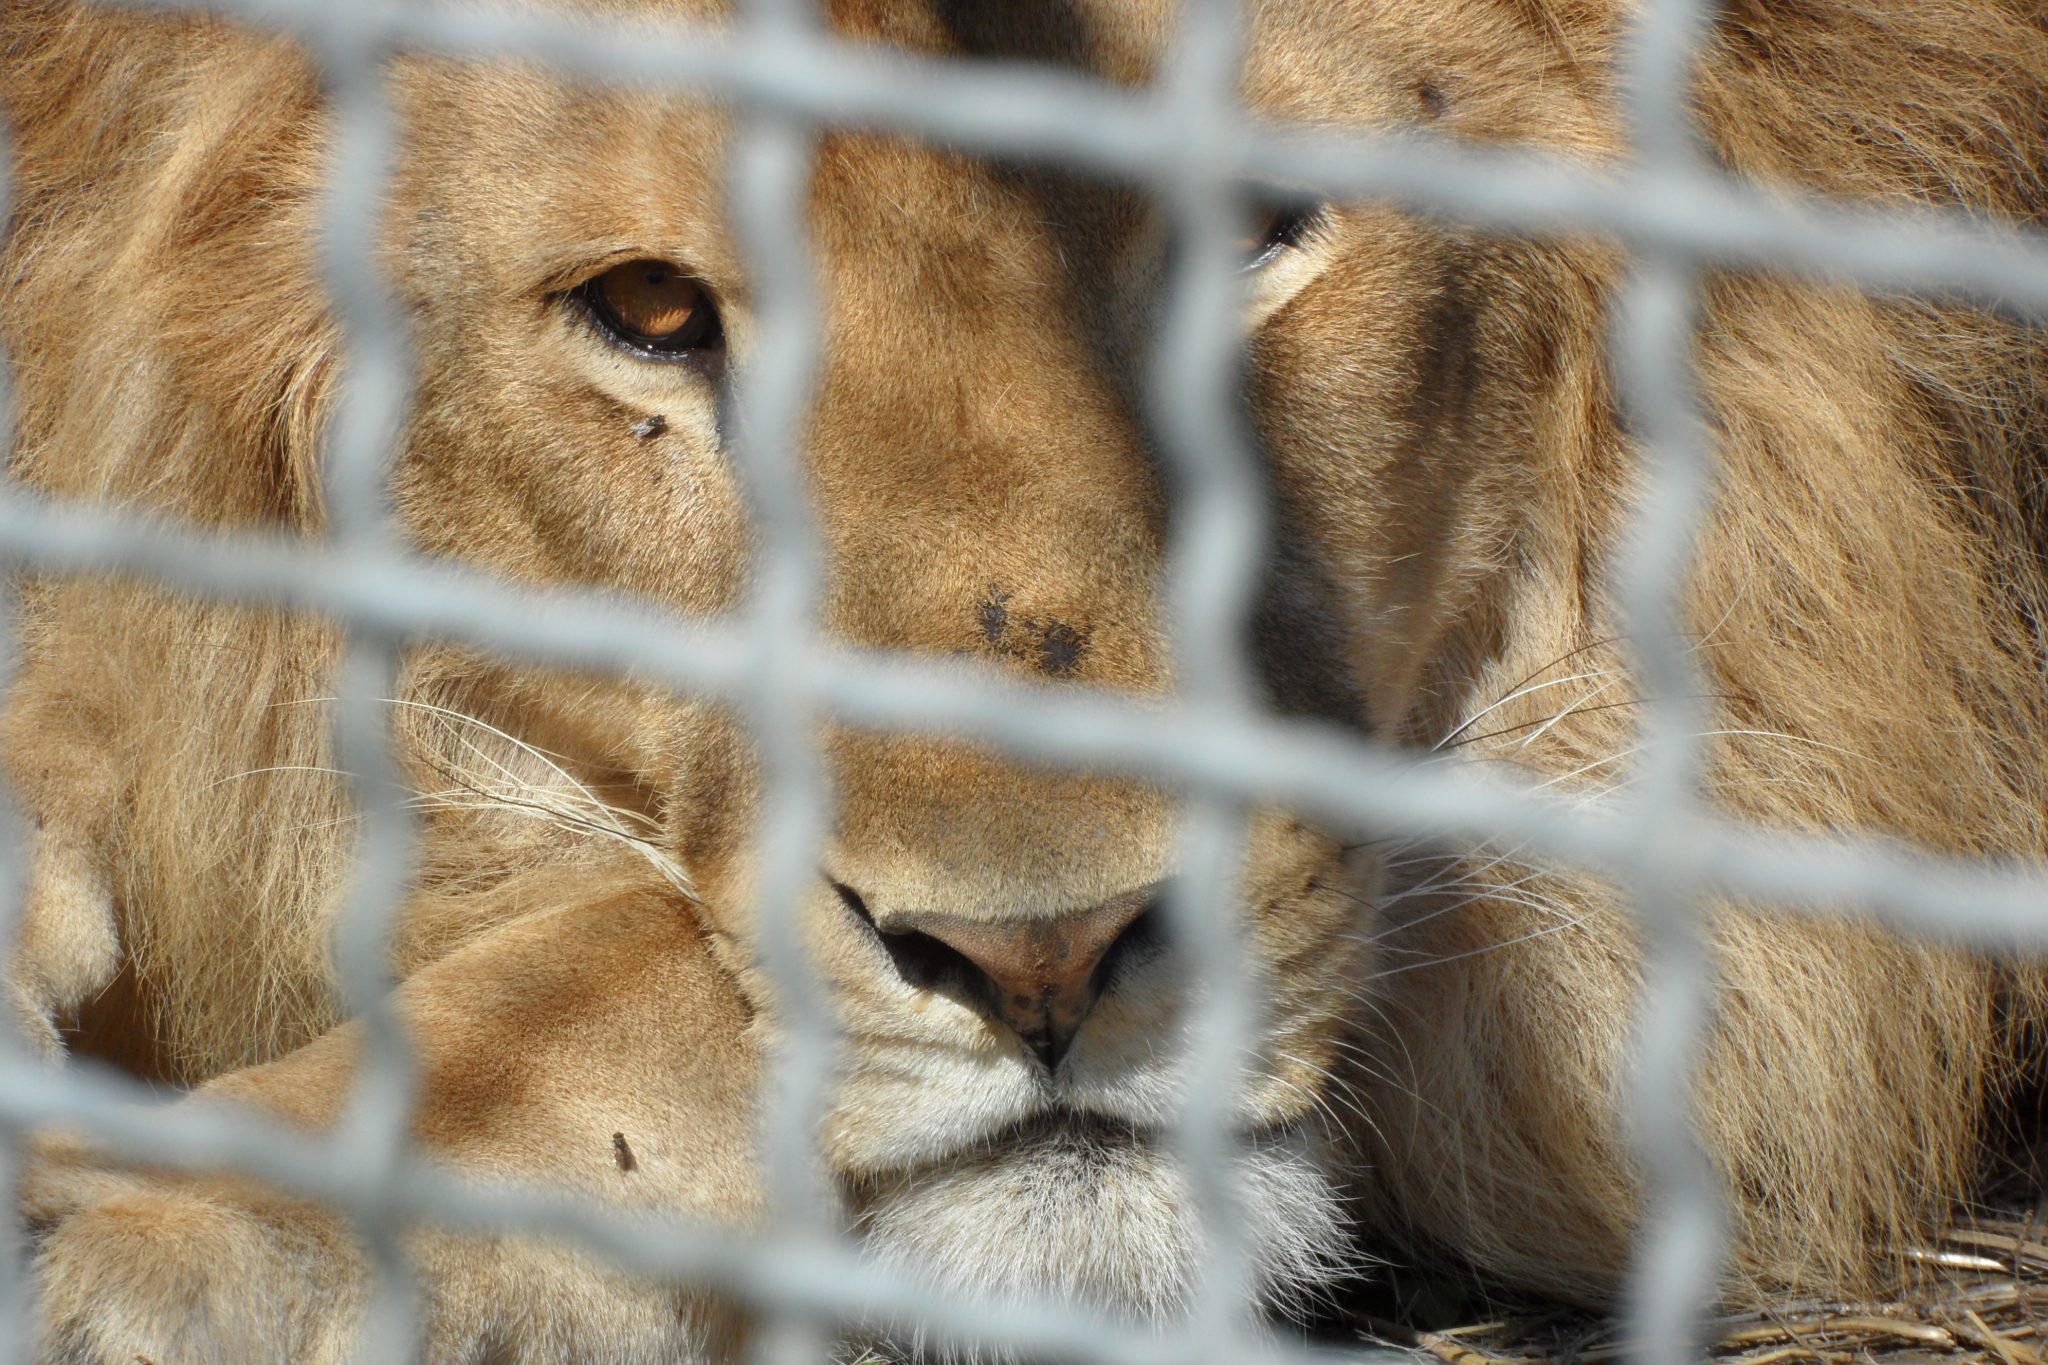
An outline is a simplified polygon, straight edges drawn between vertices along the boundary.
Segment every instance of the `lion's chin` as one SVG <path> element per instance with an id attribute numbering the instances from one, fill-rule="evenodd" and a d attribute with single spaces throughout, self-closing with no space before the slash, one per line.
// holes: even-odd
<path id="1" fill-rule="evenodd" d="M 1048 1301 L 1127 1321 L 1161 1323 L 1183 1312 L 1200 1285 L 1205 1247 L 1196 1195 L 1181 1162 L 1150 1136 L 1098 1120 L 1052 1115 L 1037 1119 L 974 1151 L 882 1180 L 865 1202 L 860 1232 L 874 1258 L 956 1292 L 1001 1300 Z M 1338 1197 L 1298 1135 L 1280 1132 L 1251 1139 L 1233 1163 L 1239 1218 L 1262 1306 L 1285 1311 L 1344 1273 L 1349 1264 L 1346 1228 Z M 932 1358 L 910 1342 L 914 1356 Z"/>

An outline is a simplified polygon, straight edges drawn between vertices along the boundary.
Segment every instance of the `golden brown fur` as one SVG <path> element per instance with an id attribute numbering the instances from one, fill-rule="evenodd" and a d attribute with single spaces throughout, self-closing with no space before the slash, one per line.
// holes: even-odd
<path id="1" fill-rule="evenodd" d="M 1282 522 L 1256 653 L 1273 702 L 1461 763 L 1514 759 L 1588 794 L 1625 790 L 1636 712 L 1605 581 L 1637 478 L 1603 355 L 1620 260 L 1603 243 L 1503 241 L 1352 204 L 1249 284 L 1250 395 Z M 1975 310 L 1753 278 L 1715 278 L 1697 353 L 1722 463 L 1692 599 L 1699 665 L 1713 695 L 1712 798 L 1771 827 L 1882 832 L 1938 850 L 2048 856 L 2048 405 L 2042 337 Z M 776 1017 L 750 926 L 752 757 L 731 715 L 627 681 L 558 676 L 429 644 L 411 651 L 393 713 L 425 811 L 426 848 L 396 950 L 427 1073 L 418 1137 L 434 1156 L 744 1227 L 758 1215 L 748 1151 L 755 1061 Z M 1150 209 L 1126 191 L 859 134 L 822 142 L 810 220 L 829 316 L 808 454 L 830 576 L 822 623 L 834 636 L 1156 695 L 1172 685 L 1155 586 L 1167 509 L 1133 396 L 1161 247 Z M 1637 966 L 1626 908 L 1608 888 L 1504 849 L 1365 846 L 1260 812 L 1243 901 L 1269 1018 L 1243 1102 L 1251 1233 L 1268 1297 L 1284 1301 L 1339 1261 L 1338 1212 L 1517 1283 L 1596 1304 L 1614 1296 L 1639 1212 L 1621 1114 Z M 186 523 L 320 533 L 319 438 L 335 397 L 337 335 L 313 263 L 326 130 L 309 68 L 291 46 L 223 26 L 13 0 L 0 13 L 0 97 L 17 133 L 17 215 L 0 262 L 0 323 L 20 377 L 19 476 L 56 497 L 120 504 Z M 563 307 L 564 292 L 618 259 L 679 259 L 720 294 L 736 366 L 751 342 L 743 258 L 722 213 L 723 114 L 681 99 L 577 88 L 537 70 L 404 60 L 393 80 L 407 133 L 384 255 L 411 324 L 420 382 L 393 489 L 417 547 L 538 584 L 598 584 L 696 613 L 741 601 L 748 536 L 713 379 L 622 359 Z M 109 581 L 36 581 L 26 588 L 26 661 L 6 718 L 10 773 L 39 826 L 16 1006 L 55 1050 L 60 1022 L 141 1070 L 324 1123 L 352 1066 L 327 940 L 354 846 L 329 738 L 338 638 L 326 624 Z M 1184 1304 L 1196 1241 L 1178 1171 L 1146 1136 L 1173 1110 L 1176 970 L 1166 958 L 1117 980 L 1054 1086 L 1035 1080 L 1012 1035 L 947 997 L 912 990 L 822 877 L 803 910 L 849 1049 L 822 1149 L 875 1254 L 985 1293 L 1049 1292 L 1148 1317 Z M 1722 998 L 1695 1114 L 1736 1216 L 1729 1292 L 1856 1289 L 1889 1275 L 1900 1243 L 1967 1192 L 2023 1074 L 2039 974 L 1820 916 L 1720 907 L 1712 921 Z M 2037 0 L 1736 0 L 1723 14 L 1698 90 L 1716 150 L 1736 172 L 1896 203 L 1947 202 L 2030 223 L 2048 207 L 2048 19 Z M 351 1341 L 363 1266 L 338 1224 L 233 1182 L 170 1182 L 105 1170 L 67 1150 L 31 1182 L 55 1359 L 330 1358 Z M 958 742 L 826 732 L 840 815 L 821 866 L 874 910 L 1033 919 L 1100 902 L 1171 872 L 1171 802 L 1140 783 L 1028 769 Z M 1603 0 L 1352 0 L 1260 7 L 1244 88 L 1266 113 L 1379 128 L 1417 124 L 1606 159 L 1622 144 L 1611 88 L 1626 7 Z M 436 1358 L 725 1358 L 742 1329 L 722 1310 L 547 1248 L 489 1248 L 422 1232 L 410 1247 L 435 1291 Z M 847 0 L 840 30 L 929 52 L 1051 60 L 1127 83 L 1148 80 L 1172 16 L 1139 0 L 1040 7 Z M 630 1129 L 647 1178 L 620 1181 L 608 1135 Z M 570 6 L 631 17 L 696 9 L 647 2 Z M 213 1263 L 270 1270 L 205 1282 Z"/>

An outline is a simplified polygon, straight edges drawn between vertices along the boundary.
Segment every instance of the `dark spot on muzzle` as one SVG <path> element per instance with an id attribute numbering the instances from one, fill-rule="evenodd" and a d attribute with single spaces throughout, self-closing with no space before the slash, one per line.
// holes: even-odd
<path id="1" fill-rule="evenodd" d="M 975 607 L 976 626 L 991 652 L 1016 660 L 1052 677 L 1070 676 L 1080 668 L 1090 645 L 1089 629 L 1054 617 L 1039 618 L 1014 616 L 1009 608 L 1014 594 L 992 585 Z"/>
<path id="2" fill-rule="evenodd" d="M 1077 669 L 1086 651 L 1088 643 L 1087 636 L 1081 631 L 1053 618 L 1039 626 L 1038 652 L 1040 665 L 1045 672 L 1054 676 L 1063 676 L 1071 673 Z"/>
<path id="3" fill-rule="evenodd" d="M 991 587 L 985 597 L 977 606 L 977 617 L 980 630 L 990 645 L 1000 648 L 1009 623 L 1008 608 L 1009 594 L 996 587 Z"/>

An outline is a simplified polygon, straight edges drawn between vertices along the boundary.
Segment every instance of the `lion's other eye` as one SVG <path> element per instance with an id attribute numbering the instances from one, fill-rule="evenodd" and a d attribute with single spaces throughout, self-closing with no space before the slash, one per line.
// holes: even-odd
<path id="1" fill-rule="evenodd" d="M 616 266 L 586 283 L 577 293 L 597 325 L 616 341 L 636 351 L 661 357 L 715 350 L 724 344 L 717 308 L 703 284 L 672 264 L 653 260 L 639 260 Z"/>
<path id="2" fill-rule="evenodd" d="M 1257 208 L 1252 215 L 1248 231 L 1237 240 L 1243 269 L 1248 272 L 1261 269 L 1288 248 L 1298 245 L 1320 226 L 1323 214 L 1321 206 L 1298 205 L 1282 207 L 1274 206 Z"/>

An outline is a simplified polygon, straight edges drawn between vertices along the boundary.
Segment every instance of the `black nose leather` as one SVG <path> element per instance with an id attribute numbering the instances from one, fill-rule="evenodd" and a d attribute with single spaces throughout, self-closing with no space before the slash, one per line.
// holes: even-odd
<path id="1" fill-rule="evenodd" d="M 1156 885 L 1121 895 L 1087 909 L 1049 917 L 993 919 L 934 912 L 878 912 L 870 918 L 906 979 L 919 986 L 944 989 L 950 978 L 974 1003 L 1016 1033 L 1050 1070 L 1058 1066 L 1108 985 L 1117 962 L 1136 944 L 1151 939 L 1151 914 L 1161 889 Z"/>

